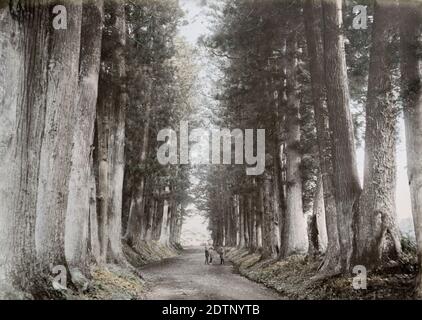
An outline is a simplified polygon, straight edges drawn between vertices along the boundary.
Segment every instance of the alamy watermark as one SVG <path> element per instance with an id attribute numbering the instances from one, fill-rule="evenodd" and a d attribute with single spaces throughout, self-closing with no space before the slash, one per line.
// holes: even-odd
<path id="1" fill-rule="evenodd" d="M 55 15 L 52 22 L 53 28 L 56 30 L 66 30 L 67 28 L 67 10 L 65 6 L 63 5 L 58 5 L 54 6 L 52 11 Z"/>
<path id="2" fill-rule="evenodd" d="M 165 165 L 187 164 L 191 163 L 196 164 L 223 164 L 228 165 L 233 164 L 247 164 L 246 175 L 261 175 L 265 169 L 265 129 L 245 129 L 244 131 L 240 129 L 228 130 L 230 129 L 213 129 L 209 130 L 199 129 L 194 129 L 189 132 L 189 125 L 187 121 L 181 121 L 179 131 L 178 129 L 179 137 L 175 130 L 169 128 L 163 129 L 157 134 L 157 141 L 164 142 L 159 148 L 157 152 L 157 158 L 160 164 Z M 195 148 L 195 152 L 190 152 L 189 147 L 190 142 L 196 142 Z M 254 143 L 255 130 L 256 132 L 256 146 Z M 234 157 L 232 153 L 233 141 L 234 143 Z"/>
<path id="3" fill-rule="evenodd" d="M 52 285 L 55 290 L 59 290 L 59 291 L 68 289 L 67 288 L 67 271 L 65 266 L 61 265 L 50 265 L 51 272 L 54 276 L 52 280 Z"/>
<path id="4" fill-rule="evenodd" d="M 354 276 L 352 281 L 352 285 L 355 290 L 366 290 L 367 288 L 367 270 L 365 266 L 361 265 L 356 265 L 355 267 L 354 265 L 352 272 L 355 276 Z"/>
<path id="5" fill-rule="evenodd" d="M 355 5 L 352 9 L 353 14 L 355 15 L 352 22 L 352 28 L 356 30 L 363 29 L 367 29 L 367 24 L 368 20 L 372 21 L 373 17 L 367 15 L 367 6 L 363 5 Z M 55 15 L 52 23 L 55 30 L 67 30 L 67 8 L 63 5 L 57 5 L 53 7 L 53 14 Z"/>
<path id="6" fill-rule="evenodd" d="M 374 18 L 372 15 L 368 15 L 367 12 L 367 6 L 363 5 L 355 5 L 352 10 L 354 17 L 352 23 L 352 28 L 356 30 L 360 30 L 361 29 L 366 30 L 368 27 L 368 21 L 372 23 Z"/>

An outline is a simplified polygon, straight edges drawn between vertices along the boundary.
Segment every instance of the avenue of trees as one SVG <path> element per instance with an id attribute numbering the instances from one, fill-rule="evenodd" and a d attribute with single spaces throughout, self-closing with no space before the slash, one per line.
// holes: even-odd
<path id="1" fill-rule="evenodd" d="M 349 274 L 357 264 L 372 270 L 399 260 L 402 250 L 395 203 L 396 181 L 396 150 L 399 118 L 403 117 L 406 136 L 407 168 L 417 245 L 418 267 L 422 271 L 422 97 L 421 66 L 422 2 L 414 0 L 203 0 L 212 10 L 212 35 L 201 40 L 221 76 L 211 97 L 216 106 L 208 120 L 197 114 L 199 68 L 194 59 L 196 52 L 177 33 L 183 22 L 183 14 L 178 0 L 0 0 L 0 298 L 51 298 L 61 293 L 51 287 L 54 266 L 64 266 L 68 274 L 68 285 L 83 291 L 91 277 L 90 267 L 116 264 L 137 273 L 143 249 L 152 243 L 167 248 L 179 248 L 183 220 L 192 201 L 208 215 L 213 245 L 244 248 L 262 254 L 263 259 L 284 259 L 295 254 L 306 254 L 311 258 L 322 258 L 317 277 Z M 246 175 L 244 165 L 199 165 L 196 172 L 188 165 L 161 165 L 157 160 L 157 150 L 164 143 L 157 140 L 158 131 L 165 128 L 177 129 L 181 121 L 233 129 L 265 129 L 265 172 L 261 175 Z M 355 5 L 364 5 L 372 19 L 365 20 L 365 28 L 355 28 Z M 356 146 L 359 142 L 364 146 L 365 156 L 362 185 L 359 179 Z M 416 295 L 422 298 L 422 278 L 419 274 L 416 285 Z"/>
<path id="2" fill-rule="evenodd" d="M 203 42 L 224 76 L 218 84 L 215 95 L 219 105 L 215 125 L 220 127 L 266 129 L 266 169 L 262 176 L 248 176 L 241 166 L 211 166 L 197 173 L 201 181 L 197 187 L 202 193 L 197 203 L 208 213 L 213 240 L 216 245 L 243 247 L 262 254 L 264 258 L 282 259 L 294 254 L 323 255 L 318 276 L 323 277 L 342 273 L 349 274 L 357 264 L 372 270 L 399 259 L 401 252 L 400 233 L 397 226 L 395 200 L 396 178 L 396 148 L 399 117 L 404 115 L 407 155 L 407 167 L 420 269 L 422 265 L 422 167 L 421 150 L 422 120 L 421 57 L 422 7 L 419 1 L 351 1 L 331 0 L 277 1 L 247 1 L 235 0 L 227 2 L 214 1 L 213 18 L 216 24 L 212 35 Z M 364 21 L 368 28 L 354 29 L 354 5 L 365 5 L 372 20 Z M 359 181 L 356 148 L 362 134 L 365 153 L 363 186 Z M 416 294 L 422 297 L 422 281 L 418 276 Z M 355 118 L 353 108 L 363 109 L 363 115 Z"/>
<path id="3" fill-rule="evenodd" d="M 177 37 L 177 28 L 181 22 L 182 12 L 177 1 L 169 0 L 80 0 L 66 1 L 34 0 L 0 1 L 0 165 L 0 297 L 5 298 L 22 297 L 21 293 L 31 294 L 34 298 L 50 296 L 52 268 L 64 265 L 69 274 L 69 284 L 84 289 L 90 276 L 90 265 L 118 264 L 136 271 L 133 264 L 143 241 L 156 241 L 168 247 L 178 246 L 189 184 L 187 168 L 158 166 L 156 159 L 156 131 L 187 116 L 191 107 L 190 98 L 195 73 L 189 46 Z"/>

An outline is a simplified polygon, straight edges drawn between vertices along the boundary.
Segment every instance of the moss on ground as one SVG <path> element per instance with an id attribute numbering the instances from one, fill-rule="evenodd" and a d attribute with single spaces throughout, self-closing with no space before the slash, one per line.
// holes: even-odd
<path id="1" fill-rule="evenodd" d="M 322 259 L 310 260 L 304 255 L 294 255 L 284 260 L 264 259 L 257 253 L 250 253 L 245 249 L 234 249 L 228 251 L 227 258 L 233 262 L 238 272 L 251 280 L 261 283 L 277 291 L 287 298 L 294 299 L 413 299 L 413 283 L 416 275 L 415 260 L 411 254 L 405 252 L 401 261 L 393 267 L 386 268 L 368 273 L 367 290 L 355 290 L 352 286 L 352 277 L 341 276 L 317 280 L 313 278 L 318 273 L 318 269 Z"/>
<path id="2" fill-rule="evenodd" d="M 126 257 L 131 264 L 136 267 L 140 267 L 145 265 L 149 263 L 161 261 L 162 259 L 174 257 L 178 255 L 183 248 L 179 245 L 172 247 L 163 245 L 157 241 L 143 241 L 135 247 L 131 247 L 124 243 L 123 249 Z"/>
<path id="3" fill-rule="evenodd" d="M 145 295 L 148 290 L 148 287 L 144 280 L 143 280 L 127 269 L 114 265 L 108 265 L 102 268 L 95 268 L 92 272 L 92 279 L 90 288 L 84 296 L 85 299 L 104 300 L 140 300 L 145 298 Z"/>
<path id="4" fill-rule="evenodd" d="M 68 299 L 109 300 L 141 300 L 145 298 L 147 293 L 150 289 L 148 283 L 141 278 L 131 270 L 113 264 L 100 267 L 96 267 L 92 268 L 91 273 L 92 279 L 91 279 L 88 291 L 83 294 L 75 295 L 68 295 Z M 143 241 L 136 249 L 136 250 L 124 244 L 124 252 L 127 259 L 136 269 L 149 263 L 155 262 L 178 255 L 183 248 L 181 246 L 173 247 L 165 246 L 156 241 Z"/>

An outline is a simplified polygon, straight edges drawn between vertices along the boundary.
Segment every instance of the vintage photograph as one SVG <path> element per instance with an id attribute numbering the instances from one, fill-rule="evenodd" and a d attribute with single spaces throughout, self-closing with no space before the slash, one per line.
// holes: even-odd
<path id="1" fill-rule="evenodd" d="M 232 315 L 262 315 L 265 300 L 391 300 L 422 300 L 422 0 L 0 0 L 0 300 L 166 300 L 166 305 L 157 311 L 160 315 L 194 317 Z M 200 307 L 190 300 L 209 302 Z M 191 304 L 173 303 L 177 300 L 189 300 Z M 213 302 L 238 300 L 250 302 Z"/>

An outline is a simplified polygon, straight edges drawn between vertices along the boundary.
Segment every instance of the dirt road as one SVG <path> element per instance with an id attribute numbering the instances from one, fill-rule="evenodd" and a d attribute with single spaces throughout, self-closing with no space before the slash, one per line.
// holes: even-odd
<path id="1" fill-rule="evenodd" d="M 166 300 L 170 299 L 179 300 L 189 299 L 198 300 L 221 300 L 225 299 L 230 300 L 266 300 L 283 299 L 277 293 L 261 285 L 251 281 L 237 274 L 233 273 L 233 267 L 229 262 L 225 265 L 219 265 L 219 259 L 212 265 L 204 265 L 204 254 L 202 248 L 191 248 L 184 251 L 180 256 L 143 267 L 141 271 L 146 280 L 152 283 L 152 290 L 146 299 L 153 300 Z"/>

